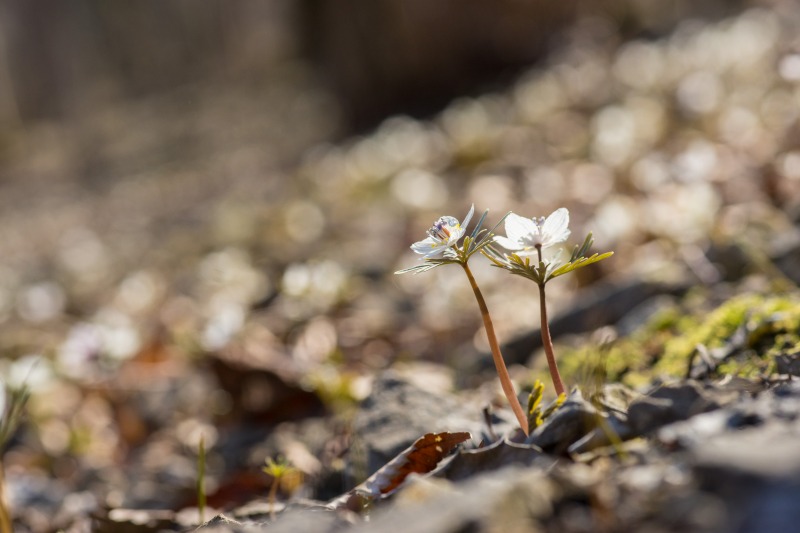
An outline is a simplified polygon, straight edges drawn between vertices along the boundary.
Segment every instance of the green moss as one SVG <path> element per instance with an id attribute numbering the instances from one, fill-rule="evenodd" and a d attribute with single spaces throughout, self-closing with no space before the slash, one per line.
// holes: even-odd
<path id="1" fill-rule="evenodd" d="M 593 383 L 613 381 L 620 381 L 634 387 L 643 385 L 652 380 L 652 367 L 663 351 L 663 347 L 676 332 L 691 325 L 690 320 L 676 307 L 669 307 L 656 312 L 647 323 L 632 334 L 600 347 L 591 345 L 565 351 L 559 361 L 562 371 L 574 382 L 579 382 L 583 387 L 593 388 Z"/>
<path id="2" fill-rule="evenodd" d="M 767 374 L 774 370 L 774 356 L 783 353 L 800 353 L 800 299 L 797 294 L 765 295 L 749 293 L 732 298 L 710 312 L 685 310 L 699 307 L 696 296 L 689 296 L 680 306 L 667 308 L 657 313 L 641 328 L 629 336 L 602 347 L 588 346 L 563 350 L 559 355 L 559 365 L 564 375 L 571 381 L 587 386 L 593 381 L 619 381 L 634 387 L 645 385 L 657 377 L 678 377 L 686 375 L 688 365 L 699 344 L 711 350 L 728 347 L 735 340 L 740 341 L 732 356 L 724 361 L 717 369 L 717 375 L 731 374 L 748 377 Z"/>

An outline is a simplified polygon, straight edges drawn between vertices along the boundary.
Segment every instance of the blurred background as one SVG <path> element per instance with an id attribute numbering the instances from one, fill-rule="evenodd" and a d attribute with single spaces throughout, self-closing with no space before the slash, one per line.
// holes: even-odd
<path id="1" fill-rule="evenodd" d="M 3 0 L 0 10 L 0 374 L 11 389 L 26 380 L 33 390 L 27 421 L 10 442 L 4 457 L 8 498 L 23 531 L 46 531 L 102 507 L 180 508 L 193 502 L 196 442 L 202 432 L 210 449 L 210 484 L 258 493 L 269 485 L 256 466 L 273 453 L 291 454 L 307 475 L 335 478 L 348 437 L 347 412 L 369 393 L 372 377 L 390 366 L 419 374 L 422 362 L 445 364 L 436 386 L 466 389 L 493 379 L 478 315 L 467 282 L 444 267 L 418 277 L 391 274 L 418 261 L 407 248 L 443 213 L 462 218 L 474 202 L 492 225 L 508 210 L 535 217 L 568 206 L 575 240 L 593 230 L 598 251 L 615 250 L 614 258 L 550 287 L 552 313 L 565 315 L 590 297 L 636 283 L 651 284 L 622 306 L 627 309 L 659 291 L 734 281 L 763 266 L 758 257 L 776 258 L 782 276 L 800 280 L 794 257 L 800 188 L 800 6 L 790 0 L 657 1 L 653 0 L 406 0 L 141 2 Z M 531 334 L 538 322 L 538 301 L 528 281 L 508 278 L 477 257 L 474 268 L 520 380 L 540 358 Z M 623 312 L 599 313 L 562 331 L 576 334 L 617 323 Z M 342 482 L 316 483 L 335 495 Z M 236 500 L 221 490 L 218 505 Z"/>

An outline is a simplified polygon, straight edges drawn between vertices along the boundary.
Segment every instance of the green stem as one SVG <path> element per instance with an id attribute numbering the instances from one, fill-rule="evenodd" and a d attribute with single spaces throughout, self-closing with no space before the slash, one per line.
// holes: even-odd
<path id="1" fill-rule="evenodd" d="M 201 435 L 198 448 L 198 460 L 197 493 L 197 505 L 199 514 L 199 518 L 201 525 L 205 522 L 204 518 L 205 514 L 206 501 L 205 484 L 205 473 L 206 459 L 204 439 L 204 435 Z"/>
<path id="2" fill-rule="evenodd" d="M 501 384 L 504 393 L 524 433 L 528 435 L 528 421 L 524 411 L 518 399 L 512 382 L 501 353 L 487 305 L 468 265 L 464 262 L 462 265 L 468 278 L 474 293 L 480 309 L 492 355 Z"/>
<path id="3" fill-rule="evenodd" d="M 276 506 L 277 492 L 279 485 L 279 477 L 274 475 L 273 476 L 273 480 L 268 496 L 268 500 L 270 507 L 270 518 L 273 522 L 276 517 Z"/>
<path id="4" fill-rule="evenodd" d="M 546 356 L 551 376 L 557 395 L 560 395 L 566 391 L 558 369 L 555 357 L 549 326 L 546 306 L 545 289 L 544 283 L 540 283 L 539 286 L 541 329 L 541 333 L 542 341 Z"/>

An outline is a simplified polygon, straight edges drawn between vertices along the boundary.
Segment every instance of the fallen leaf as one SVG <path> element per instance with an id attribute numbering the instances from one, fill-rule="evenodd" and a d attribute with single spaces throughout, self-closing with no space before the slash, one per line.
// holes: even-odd
<path id="1" fill-rule="evenodd" d="M 420 438 L 411 446 L 399 454 L 362 483 L 346 494 L 331 501 L 329 505 L 334 508 L 339 508 L 345 506 L 355 497 L 361 500 L 369 501 L 390 494 L 396 490 L 411 473 L 425 474 L 435 469 L 441 460 L 452 452 L 458 445 L 471 438 L 471 434 L 467 432 L 444 433 L 429 433 Z"/>

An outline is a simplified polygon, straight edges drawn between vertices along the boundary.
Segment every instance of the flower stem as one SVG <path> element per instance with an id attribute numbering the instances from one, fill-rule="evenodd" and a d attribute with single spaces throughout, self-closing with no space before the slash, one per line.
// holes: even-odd
<path id="1" fill-rule="evenodd" d="M 560 395 L 565 392 L 565 388 L 559 372 L 555 358 L 553 346 L 549 328 L 546 305 L 545 292 L 545 286 L 542 282 L 539 286 L 541 325 L 541 336 L 551 376 L 557 395 Z"/>
<path id="2" fill-rule="evenodd" d="M 269 513 L 271 521 L 274 521 L 276 517 L 276 505 L 277 493 L 279 485 L 279 477 L 274 475 L 273 479 L 268 495 L 268 500 L 270 509 Z"/>
<path id="3" fill-rule="evenodd" d="M 2 461 L 0 461 L 0 533 L 13 533 L 13 526 L 9 510 L 8 510 L 4 496 L 5 490 L 5 486 L 4 471 Z"/>
<path id="4" fill-rule="evenodd" d="M 504 393 L 524 433 L 528 435 L 528 421 L 524 411 L 518 399 L 499 347 L 490 315 L 485 301 L 468 265 L 465 262 L 461 264 L 464 269 L 472 288 L 479 306 L 484 324 L 492 355 L 501 384 Z"/>

